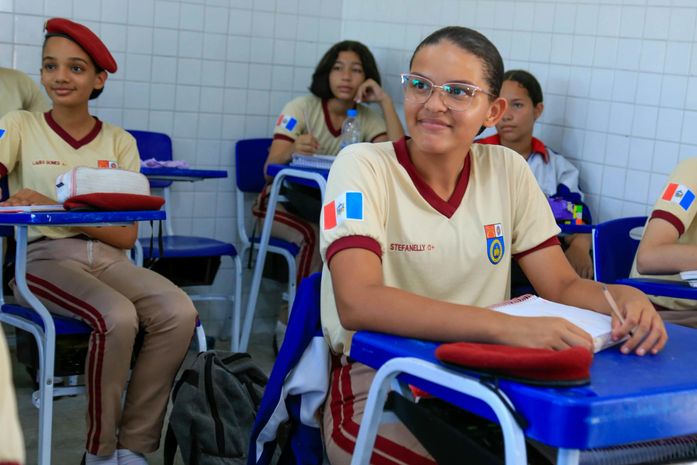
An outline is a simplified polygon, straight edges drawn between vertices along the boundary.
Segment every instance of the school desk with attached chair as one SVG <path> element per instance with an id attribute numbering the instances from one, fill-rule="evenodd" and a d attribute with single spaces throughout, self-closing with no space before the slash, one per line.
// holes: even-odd
<path id="1" fill-rule="evenodd" d="M 692 369 L 697 358 L 697 330 L 668 324 L 669 342 L 663 351 L 654 356 L 622 355 L 617 346 L 595 354 L 591 370 L 591 383 L 585 386 L 561 388 L 539 387 L 502 379 L 497 382 L 501 397 L 479 382 L 479 375 L 464 370 L 447 367 L 435 358 L 434 352 L 438 343 L 364 331 L 357 332 L 352 339 L 350 358 L 379 370 L 370 390 L 353 457 L 352 464 L 367 464 L 370 458 L 385 400 L 395 377 L 464 409 L 500 423 L 504 434 L 506 465 L 527 464 L 524 436 L 558 449 L 557 465 L 579 465 L 583 454 L 608 453 L 603 451 L 581 452 L 586 450 L 695 434 L 697 429 L 697 370 Z M 508 402 L 528 422 L 523 431 L 504 403 Z"/>
<path id="2" fill-rule="evenodd" d="M 307 168 L 291 167 L 287 165 L 268 165 L 267 174 L 274 177 L 269 194 L 266 212 L 259 240 L 258 251 L 251 284 L 249 298 L 242 327 L 242 332 L 240 340 L 240 350 L 245 351 L 249 342 L 262 276 L 266 255 L 268 249 L 275 212 L 279 199 L 281 186 L 285 180 L 319 188 L 323 202 L 326 185 L 326 181 L 329 171 Z"/>
<path id="3" fill-rule="evenodd" d="M 51 465 L 51 449 L 53 397 L 78 394 L 84 392 L 84 388 L 71 386 L 65 387 L 54 387 L 54 378 L 56 335 L 61 334 L 89 334 L 92 328 L 76 319 L 52 315 L 41 302 L 29 289 L 26 278 L 27 235 L 29 226 L 73 226 L 90 225 L 109 226 L 127 224 L 138 221 L 159 221 L 165 218 L 165 211 L 134 211 L 120 212 L 106 211 L 74 212 L 59 211 L 51 212 L 0 213 L 0 225 L 16 227 L 15 278 L 16 286 L 20 294 L 31 306 L 30 308 L 2 303 L 0 310 L 0 322 L 19 328 L 32 334 L 36 340 L 39 361 L 38 378 L 38 392 L 33 394 L 33 404 L 39 408 L 38 465 Z M 196 337 L 200 349 L 205 350 L 205 338 L 202 327 L 197 322 Z"/>

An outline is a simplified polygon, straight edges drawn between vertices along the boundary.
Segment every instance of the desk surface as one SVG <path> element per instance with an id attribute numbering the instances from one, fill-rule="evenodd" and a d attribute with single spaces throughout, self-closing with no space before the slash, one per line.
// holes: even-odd
<path id="1" fill-rule="evenodd" d="M 525 432 L 527 436 L 553 446 L 577 449 L 585 449 L 688 434 L 697 433 L 697 370 L 694 365 L 697 358 L 697 330 L 667 324 L 670 339 L 664 351 L 655 356 L 622 355 L 617 346 L 596 354 L 591 370 L 591 384 L 583 387 L 565 388 L 543 388 L 502 380 L 499 385 L 530 424 Z M 353 338 L 350 357 L 377 369 L 390 358 L 408 356 L 438 363 L 433 354 L 438 343 L 401 338 L 396 336 L 359 331 Z M 469 397 L 429 383 L 405 376 L 405 380 L 439 397 L 451 399 L 460 406 L 493 419 L 493 413 L 486 405 Z"/>
<path id="2" fill-rule="evenodd" d="M 66 225 L 85 224 L 108 223 L 127 223 L 137 221 L 164 220 L 166 216 L 165 211 L 161 210 L 155 211 L 73 211 L 39 212 L 5 213 L 0 213 L 0 225 Z"/>
<path id="3" fill-rule="evenodd" d="M 227 178 L 228 174 L 226 170 L 211 170 L 193 169 L 171 168 L 164 167 L 156 168 L 141 167 L 141 173 L 151 179 L 173 181 L 196 181 L 205 179 L 222 178 Z"/>
<path id="4" fill-rule="evenodd" d="M 639 289 L 646 294 L 660 296 L 697 300 L 697 289 L 690 286 L 688 282 L 684 281 L 676 281 L 654 278 L 625 278 L 617 281 L 616 284 L 625 284 Z"/>

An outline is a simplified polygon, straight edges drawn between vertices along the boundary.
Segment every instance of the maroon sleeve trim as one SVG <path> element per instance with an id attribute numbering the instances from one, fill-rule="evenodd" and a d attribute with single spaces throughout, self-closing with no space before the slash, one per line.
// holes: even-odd
<path id="1" fill-rule="evenodd" d="M 328 265 L 335 254 L 343 250 L 351 248 L 359 248 L 374 252 L 381 260 L 382 252 L 379 243 L 372 237 L 357 235 L 352 236 L 345 236 L 334 241 L 328 248 L 326 254 L 326 261 Z"/>
<path id="2" fill-rule="evenodd" d="M 675 227 L 679 234 L 679 237 L 683 235 L 685 231 L 685 226 L 682 221 L 673 214 L 669 212 L 662 210 L 654 210 L 651 215 L 650 219 L 658 218 L 664 220 L 668 222 Z"/>
<path id="3" fill-rule="evenodd" d="M 386 132 L 382 132 L 373 137 L 370 141 L 372 143 L 378 138 L 382 136 L 386 136 L 387 134 Z"/>
<path id="4" fill-rule="evenodd" d="M 0 178 L 7 176 L 8 172 L 7 168 L 4 164 L 0 163 Z"/>
<path id="5" fill-rule="evenodd" d="M 273 137 L 274 140 L 285 140 L 291 142 L 295 142 L 295 139 L 283 134 L 274 134 Z"/>
<path id="6" fill-rule="evenodd" d="M 519 260 L 523 257 L 538 250 L 549 247 L 561 245 L 559 239 L 555 236 L 554 236 L 532 248 L 522 252 L 513 255 L 513 259 Z"/>

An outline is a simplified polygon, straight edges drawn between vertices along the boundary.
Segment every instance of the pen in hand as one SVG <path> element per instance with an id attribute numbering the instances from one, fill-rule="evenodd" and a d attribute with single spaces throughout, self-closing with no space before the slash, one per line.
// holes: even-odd
<path id="1" fill-rule="evenodd" d="M 606 300 L 611 308 L 612 312 L 618 319 L 621 325 L 624 325 L 625 321 L 623 316 L 620 311 L 616 302 L 607 288 L 606 284 L 602 283 L 602 288 L 603 294 Z M 629 334 L 633 336 L 633 331 L 630 330 Z"/>

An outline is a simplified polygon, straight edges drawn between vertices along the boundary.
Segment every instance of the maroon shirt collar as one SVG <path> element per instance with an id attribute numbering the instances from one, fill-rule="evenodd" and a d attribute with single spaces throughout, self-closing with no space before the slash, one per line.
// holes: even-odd
<path id="1" fill-rule="evenodd" d="M 437 211 L 450 219 L 460 205 L 466 191 L 470 177 L 471 167 L 471 152 L 469 152 L 464 162 L 463 168 L 459 175 L 459 178 L 450 199 L 444 200 L 437 195 L 433 190 L 419 175 L 411 160 L 407 144 L 407 137 L 406 136 L 393 143 L 398 162 L 404 167 L 421 196 Z"/>
<path id="2" fill-rule="evenodd" d="M 549 155 L 548 150 L 544 143 L 540 140 L 534 137 L 532 137 L 531 147 L 532 153 L 538 153 L 542 156 L 545 163 L 549 163 Z M 500 141 L 500 137 L 498 134 L 494 134 L 494 135 L 481 139 L 475 141 L 475 143 L 478 143 L 494 145 L 501 145 Z"/>
<path id="3" fill-rule="evenodd" d="M 60 137 L 74 149 L 78 149 L 94 140 L 102 129 L 102 123 L 98 118 L 93 116 L 95 124 L 91 131 L 86 136 L 79 140 L 75 139 L 62 128 L 58 124 L 52 117 L 51 111 L 44 113 L 45 119 L 50 128 Z"/>

